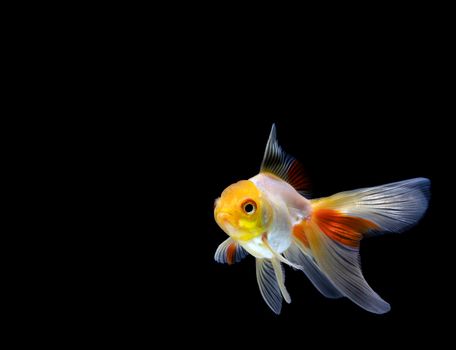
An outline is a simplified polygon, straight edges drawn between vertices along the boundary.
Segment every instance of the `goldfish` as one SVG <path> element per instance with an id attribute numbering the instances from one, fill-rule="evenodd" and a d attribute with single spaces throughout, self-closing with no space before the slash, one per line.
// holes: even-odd
<path id="1" fill-rule="evenodd" d="M 347 298 L 360 307 L 372 313 L 381 314 L 388 312 L 391 307 L 367 283 L 361 271 L 359 252 L 361 239 L 388 232 L 399 233 L 408 230 L 418 222 L 427 210 L 430 194 L 430 180 L 426 178 L 415 178 L 379 186 L 343 192 L 328 197 L 312 199 L 306 198 L 305 193 L 309 186 L 302 164 L 282 149 L 278 142 L 275 124 L 273 124 L 266 146 L 259 173 L 247 180 L 242 180 L 227 187 L 215 201 L 214 214 L 216 223 L 229 237 L 217 247 L 214 258 L 216 262 L 231 264 L 239 262 L 250 254 L 255 258 L 257 283 L 263 299 L 274 313 L 280 314 L 283 300 L 290 304 L 291 298 L 285 286 L 285 264 L 303 272 L 319 292 L 328 298 Z"/>

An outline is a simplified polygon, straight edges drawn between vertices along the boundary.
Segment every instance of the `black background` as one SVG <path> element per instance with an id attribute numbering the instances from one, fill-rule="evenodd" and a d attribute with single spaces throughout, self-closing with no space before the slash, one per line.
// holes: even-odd
<path id="1" fill-rule="evenodd" d="M 97 224 L 86 231 L 90 259 L 83 259 L 88 273 L 82 276 L 83 284 L 77 287 L 76 308 L 82 308 L 89 329 L 110 339 L 125 338 L 153 343 L 156 336 L 163 336 L 170 344 L 181 340 L 210 345 L 212 337 L 229 345 L 237 342 L 322 343 L 350 343 L 361 336 L 369 342 L 408 341 L 416 336 L 440 340 L 446 329 L 441 316 L 451 312 L 446 255 L 442 235 L 444 188 L 441 176 L 443 168 L 451 162 L 448 76 L 446 46 L 425 36 L 416 36 L 416 40 L 386 42 L 380 38 L 351 45 L 340 38 L 311 47 L 271 52 L 266 43 L 261 52 L 246 46 L 236 51 L 228 50 L 215 36 L 197 43 L 182 33 L 171 49 L 153 57 L 140 48 L 124 66 L 124 70 L 114 74 L 107 61 L 99 62 L 103 70 L 97 77 L 101 83 L 90 88 L 97 107 L 92 111 L 108 117 L 87 125 L 88 137 L 97 146 L 88 150 L 90 166 L 85 176 L 93 190 L 88 211 Z M 327 196 L 342 191 L 419 177 L 430 178 L 432 196 L 428 212 L 416 227 L 400 235 L 386 235 L 362 241 L 361 258 L 364 276 L 373 289 L 391 305 L 391 311 L 384 315 L 369 314 L 346 299 L 330 300 L 321 296 L 302 273 L 286 268 L 286 284 L 292 299 L 291 305 L 284 305 L 280 316 L 273 314 L 262 299 L 257 286 L 253 257 L 233 266 L 219 265 L 212 259 L 216 248 L 226 237 L 213 218 L 213 202 L 229 184 L 257 175 L 272 123 L 276 123 L 279 141 L 283 148 L 302 162 L 310 178 L 313 197 Z"/>
<path id="2" fill-rule="evenodd" d="M 18 201 L 30 207 L 30 216 L 8 203 L 21 217 L 15 223 L 19 232 L 24 221 L 32 227 L 12 236 L 20 240 L 16 247 L 4 246 L 14 256 L 3 269 L 15 277 L 3 284 L 16 295 L 3 303 L 13 308 L 13 315 L 5 320 L 19 334 L 14 340 L 48 341 L 131 347 L 207 347 L 300 347 L 360 347 L 409 345 L 427 340 L 436 348 L 452 333 L 454 313 L 453 263 L 454 114 L 454 42 L 451 11 L 409 5 L 405 8 L 364 8 L 284 10 L 231 8 L 211 9 L 190 4 L 187 9 L 171 3 L 170 9 L 127 9 L 123 7 L 84 8 L 58 12 L 44 10 L 49 18 L 33 15 L 35 22 L 23 27 L 23 38 L 10 38 L 21 50 L 10 50 L 19 67 L 4 66 L 15 77 L 7 88 L 19 128 L 5 152 L 18 148 L 25 151 L 17 158 L 18 186 L 12 186 Z M 375 237 L 361 242 L 361 258 L 364 276 L 373 289 L 392 306 L 386 315 L 372 315 L 345 299 L 331 300 L 321 296 L 302 273 L 286 268 L 286 284 L 292 299 L 279 316 L 271 312 L 259 293 L 252 256 L 233 266 L 217 264 L 212 255 L 226 236 L 213 219 L 213 202 L 229 184 L 254 176 L 258 172 L 272 123 L 276 123 L 279 141 L 285 150 L 302 162 L 311 181 L 313 197 L 327 196 L 338 192 L 418 177 L 431 179 L 431 202 L 424 219 L 408 232 Z"/>
<path id="3" fill-rule="evenodd" d="M 126 193 L 118 197 L 117 189 L 113 195 L 127 213 L 117 213 L 113 232 L 107 232 L 109 258 L 95 279 L 104 292 L 99 297 L 101 319 L 115 320 L 115 326 L 142 338 L 157 321 L 160 328 L 173 329 L 203 342 L 206 332 L 222 338 L 229 333 L 252 340 L 248 334 L 258 332 L 311 336 L 311 341 L 323 338 L 326 343 L 351 334 L 361 334 L 367 337 L 394 337 L 406 341 L 417 332 L 431 339 L 441 333 L 432 331 L 447 306 L 447 300 L 441 298 L 445 280 L 444 259 L 438 249 L 437 227 L 441 185 L 437 169 L 443 140 L 430 137 L 446 127 L 428 116 L 440 114 L 436 94 L 424 85 L 416 88 L 409 83 L 399 89 L 382 81 L 382 85 L 369 83 L 364 87 L 339 87 L 336 93 L 296 94 L 292 97 L 249 91 L 232 82 L 229 88 L 241 90 L 246 96 L 231 92 L 225 87 L 216 93 L 204 88 L 204 98 L 190 92 L 177 112 L 190 115 L 187 120 L 173 120 L 158 124 L 150 120 L 140 122 L 129 129 L 128 150 L 119 173 L 126 176 Z M 226 237 L 213 218 L 213 202 L 226 186 L 241 179 L 247 179 L 258 172 L 266 142 L 273 122 L 277 125 L 279 141 L 286 151 L 302 161 L 311 179 L 313 197 L 327 196 L 341 191 L 383 184 L 421 176 L 431 178 L 432 196 L 428 212 L 416 227 L 400 235 L 386 235 L 362 241 L 361 250 L 362 267 L 366 280 L 393 308 L 387 315 L 369 314 L 346 299 L 332 300 L 324 298 L 301 273 L 287 268 L 286 283 L 293 303 L 284 305 L 280 316 L 273 314 L 264 302 L 258 290 L 253 257 L 232 266 L 217 264 L 213 259 L 215 249 Z M 325 338 L 329 327 L 334 338 Z M 194 327 L 202 333 L 190 331 Z"/>

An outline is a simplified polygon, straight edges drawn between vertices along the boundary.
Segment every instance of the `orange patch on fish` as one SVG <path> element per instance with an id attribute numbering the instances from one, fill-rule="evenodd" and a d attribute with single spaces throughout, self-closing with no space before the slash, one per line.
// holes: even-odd
<path id="1" fill-rule="evenodd" d="M 309 184 L 307 179 L 304 174 L 305 174 L 304 168 L 301 163 L 296 160 L 294 160 L 290 167 L 288 171 L 288 182 L 297 190 L 303 190 L 308 188 Z"/>
<path id="2" fill-rule="evenodd" d="M 319 227 L 323 233 L 333 240 L 350 247 L 359 247 L 359 242 L 367 231 L 378 228 L 376 224 L 368 220 L 356 217 L 344 215 L 344 214 L 336 210 L 328 209 L 318 209 L 313 213 L 312 218 Z"/>
<path id="3" fill-rule="evenodd" d="M 306 221 L 304 221 L 300 223 L 293 226 L 293 230 L 292 233 L 294 237 L 302 243 L 305 247 L 310 248 L 309 243 L 306 235 L 305 232 Z"/>
<path id="4" fill-rule="evenodd" d="M 233 264 L 235 260 L 236 250 L 236 243 L 233 243 L 229 245 L 226 252 L 227 263 L 230 265 L 232 265 Z"/>

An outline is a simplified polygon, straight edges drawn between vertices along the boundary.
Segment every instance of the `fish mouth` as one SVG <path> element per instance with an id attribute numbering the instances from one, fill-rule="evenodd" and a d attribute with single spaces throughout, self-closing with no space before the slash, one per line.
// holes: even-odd
<path id="1" fill-rule="evenodd" d="M 236 236 L 235 220 L 235 218 L 230 214 L 225 212 L 221 212 L 216 214 L 216 221 L 225 233 L 231 236 Z"/>

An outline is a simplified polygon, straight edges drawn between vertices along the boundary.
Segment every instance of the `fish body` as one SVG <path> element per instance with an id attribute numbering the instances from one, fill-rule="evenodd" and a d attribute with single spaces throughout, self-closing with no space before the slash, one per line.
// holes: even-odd
<path id="1" fill-rule="evenodd" d="M 346 297 L 368 311 L 380 314 L 390 310 L 390 305 L 369 287 L 361 272 L 359 253 L 360 242 L 362 238 L 385 232 L 402 232 L 415 225 L 425 212 L 428 206 L 430 181 L 424 178 L 417 178 L 380 186 L 344 192 L 326 198 L 309 199 L 302 193 L 309 187 L 302 167 L 297 160 L 283 151 L 277 140 L 275 126 L 273 125 L 259 174 L 247 180 L 240 181 L 226 188 L 215 202 L 214 216 L 217 223 L 229 237 L 216 249 L 215 258 L 217 262 L 232 264 L 241 260 L 249 254 L 256 258 L 257 279 L 261 294 L 269 307 L 277 314 L 281 313 L 282 301 L 292 302 L 285 285 L 285 272 L 282 265 L 288 265 L 297 270 L 303 271 L 316 288 L 325 296 L 331 298 Z"/>

